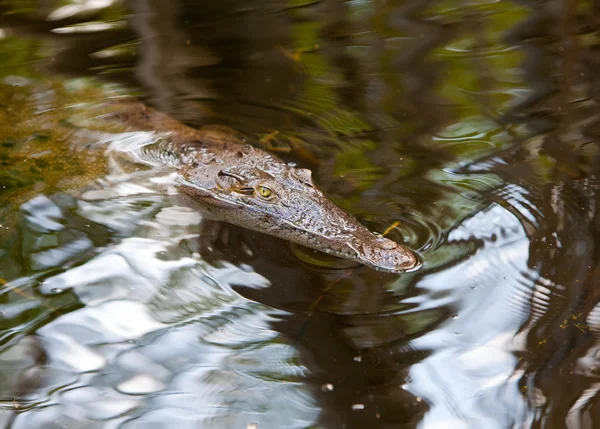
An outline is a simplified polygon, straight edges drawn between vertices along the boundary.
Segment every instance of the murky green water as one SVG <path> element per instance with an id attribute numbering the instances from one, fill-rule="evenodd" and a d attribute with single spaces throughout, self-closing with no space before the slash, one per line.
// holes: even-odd
<path id="1" fill-rule="evenodd" d="M 5 1 L 0 7 L 0 426 L 13 429 L 56 428 L 585 428 L 600 427 L 599 184 L 600 6 L 593 2 L 502 2 L 230 0 L 220 1 Z M 225 125 L 249 137 L 256 145 L 313 170 L 315 179 L 337 202 L 371 228 L 418 251 L 425 265 L 415 273 L 393 275 L 335 262 L 268 236 L 223 224 L 216 240 L 200 214 L 180 204 L 170 171 L 141 158 L 136 150 L 152 136 L 141 131 L 116 129 L 105 122 L 106 100 L 132 95 L 192 126 Z"/>

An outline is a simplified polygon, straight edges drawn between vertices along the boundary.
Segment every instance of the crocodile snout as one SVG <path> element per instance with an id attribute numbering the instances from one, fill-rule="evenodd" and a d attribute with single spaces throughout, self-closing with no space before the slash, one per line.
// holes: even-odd
<path id="1" fill-rule="evenodd" d="M 373 240 L 363 244 L 362 248 L 363 252 L 360 256 L 364 263 L 378 269 L 393 272 L 403 272 L 416 269 L 420 266 L 420 262 L 416 255 L 410 250 L 393 241 L 383 237 L 374 237 Z"/>

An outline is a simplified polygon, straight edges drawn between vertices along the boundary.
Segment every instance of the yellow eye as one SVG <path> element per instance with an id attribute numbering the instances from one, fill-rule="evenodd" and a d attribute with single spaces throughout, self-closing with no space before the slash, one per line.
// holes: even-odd
<path id="1" fill-rule="evenodd" d="M 265 198 L 269 198 L 272 194 L 272 190 L 270 188 L 263 186 L 259 186 L 258 188 L 258 192 L 260 195 L 261 196 Z"/>

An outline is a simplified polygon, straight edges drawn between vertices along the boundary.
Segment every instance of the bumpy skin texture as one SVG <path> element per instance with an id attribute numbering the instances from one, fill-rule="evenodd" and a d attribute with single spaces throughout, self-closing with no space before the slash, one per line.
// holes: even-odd
<path id="1" fill-rule="evenodd" d="M 327 198 L 313 183 L 310 170 L 292 167 L 274 155 L 244 143 L 233 134 L 212 129 L 200 130 L 192 129 L 169 117 L 139 103 L 121 104 L 119 118 L 131 127 L 150 129 L 169 133 L 168 150 L 178 157 L 180 189 L 192 205 L 213 218 L 278 237 L 333 255 L 358 262 L 376 269 L 392 272 L 400 272 L 416 269 L 419 265 L 418 259 L 412 251 L 388 239 L 374 234 Z"/>

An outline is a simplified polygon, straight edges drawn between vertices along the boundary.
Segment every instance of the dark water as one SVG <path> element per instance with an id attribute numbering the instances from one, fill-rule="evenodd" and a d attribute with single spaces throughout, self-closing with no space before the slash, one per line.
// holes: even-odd
<path id="1" fill-rule="evenodd" d="M 134 0 L 4 1 L 0 3 L 0 426 L 8 428 L 587 428 L 600 427 L 600 267 L 599 263 L 600 5 L 597 1 L 488 1 L 260 0 L 184 1 Z M 425 265 L 416 273 L 393 275 L 341 265 L 267 236 L 224 225 L 215 238 L 198 213 L 179 205 L 169 172 L 143 161 L 134 149 L 152 141 L 152 134 L 108 130 L 101 121 L 105 99 L 130 94 L 191 125 L 224 124 L 252 138 L 257 145 L 313 170 L 316 180 L 338 203 L 370 227 L 418 251 Z"/>

